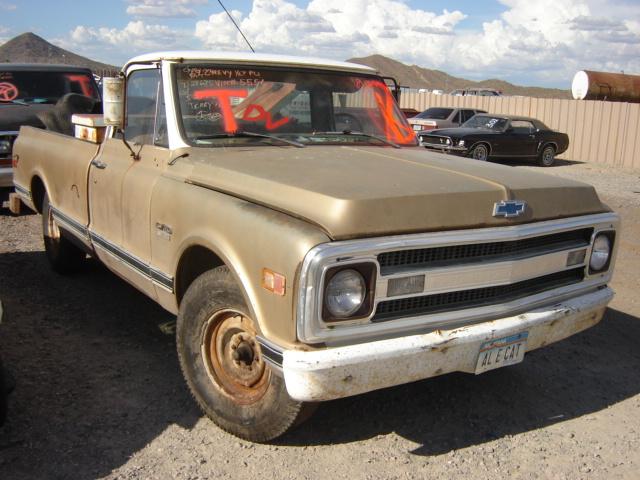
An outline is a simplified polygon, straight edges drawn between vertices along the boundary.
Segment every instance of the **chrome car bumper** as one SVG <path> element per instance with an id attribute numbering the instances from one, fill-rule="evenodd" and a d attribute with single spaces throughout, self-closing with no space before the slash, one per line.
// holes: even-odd
<path id="1" fill-rule="evenodd" d="M 449 330 L 437 330 L 428 334 L 416 335 L 313 351 L 285 350 L 282 354 L 282 368 L 288 393 L 292 398 L 302 401 L 320 401 L 340 398 L 424 379 L 452 372 L 475 372 L 481 346 L 489 340 L 502 338 L 523 332 L 529 333 L 525 351 L 530 351 L 561 340 L 595 325 L 601 320 L 607 305 L 613 297 L 613 291 L 606 286 L 595 291 L 516 315 Z"/>
<path id="2" fill-rule="evenodd" d="M 438 151 L 457 153 L 465 153 L 468 151 L 467 147 L 461 146 L 444 145 L 420 142 L 420 145 L 429 149 L 440 150 Z"/>

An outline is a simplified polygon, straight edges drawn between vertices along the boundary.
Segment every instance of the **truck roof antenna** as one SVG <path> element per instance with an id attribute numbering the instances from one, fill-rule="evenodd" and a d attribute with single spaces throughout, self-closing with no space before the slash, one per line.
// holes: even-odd
<path id="1" fill-rule="evenodd" d="M 256 52 L 246 37 L 243 33 L 238 25 L 231 15 L 223 4 L 221 0 L 218 0 L 218 2 L 227 14 L 230 19 L 237 29 L 249 47 L 254 54 Z"/>

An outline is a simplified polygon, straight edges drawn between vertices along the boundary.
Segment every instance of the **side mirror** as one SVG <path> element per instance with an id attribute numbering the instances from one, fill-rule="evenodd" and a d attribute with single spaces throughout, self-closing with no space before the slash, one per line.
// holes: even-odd
<path id="1" fill-rule="evenodd" d="M 105 77 L 103 80 L 103 103 L 104 121 L 105 125 L 110 125 L 119 128 L 124 128 L 124 114 L 125 84 L 124 78 L 118 77 Z"/>

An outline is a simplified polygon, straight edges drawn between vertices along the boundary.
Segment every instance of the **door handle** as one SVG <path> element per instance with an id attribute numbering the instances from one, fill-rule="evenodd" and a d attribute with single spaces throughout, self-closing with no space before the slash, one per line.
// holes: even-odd
<path id="1" fill-rule="evenodd" d="M 90 163 L 94 166 L 99 169 L 105 169 L 107 166 L 107 164 L 99 160 L 95 159 Z"/>

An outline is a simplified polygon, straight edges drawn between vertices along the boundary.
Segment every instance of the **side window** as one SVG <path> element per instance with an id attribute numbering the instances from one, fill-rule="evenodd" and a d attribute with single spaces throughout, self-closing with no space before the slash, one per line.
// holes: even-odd
<path id="1" fill-rule="evenodd" d="M 511 120 L 511 126 L 513 129 L 514 133 L 521 134 L 528 134 L 533 133 L 534 129 L 532 123 L 528 121 L 518 120 Z"/>
<path id="2" fill-rule="evenodd" d="M 460 111 L 458 111 L 452 119 L 452 123 L 459 124 L 460 122 Z"/>
<path id="3" fill-rule="evenodd" d="M 162 86 L 160 70 L 156 69 L 135 71 L 129 76 L 127 81 L 126 104 L 126 126 L 124 131 L 126 140 L 139 144 L 152 144 L 156 139 L 161 145 L 163 141 L 162 136 L 166 136 L 166 119 L 164 119 L 164 105 L 162 99 Z M 162 126 L 163 120 L 165 123 L 163 130 Z"/>
<path id="4" fill-rule="evenodd" d="M 472 110 L 462 110 L 461 113 L 462 118 L 461 119 L 463 123 L 470 119 L 470 118 L 474 116 L 475 112 Z"/>

